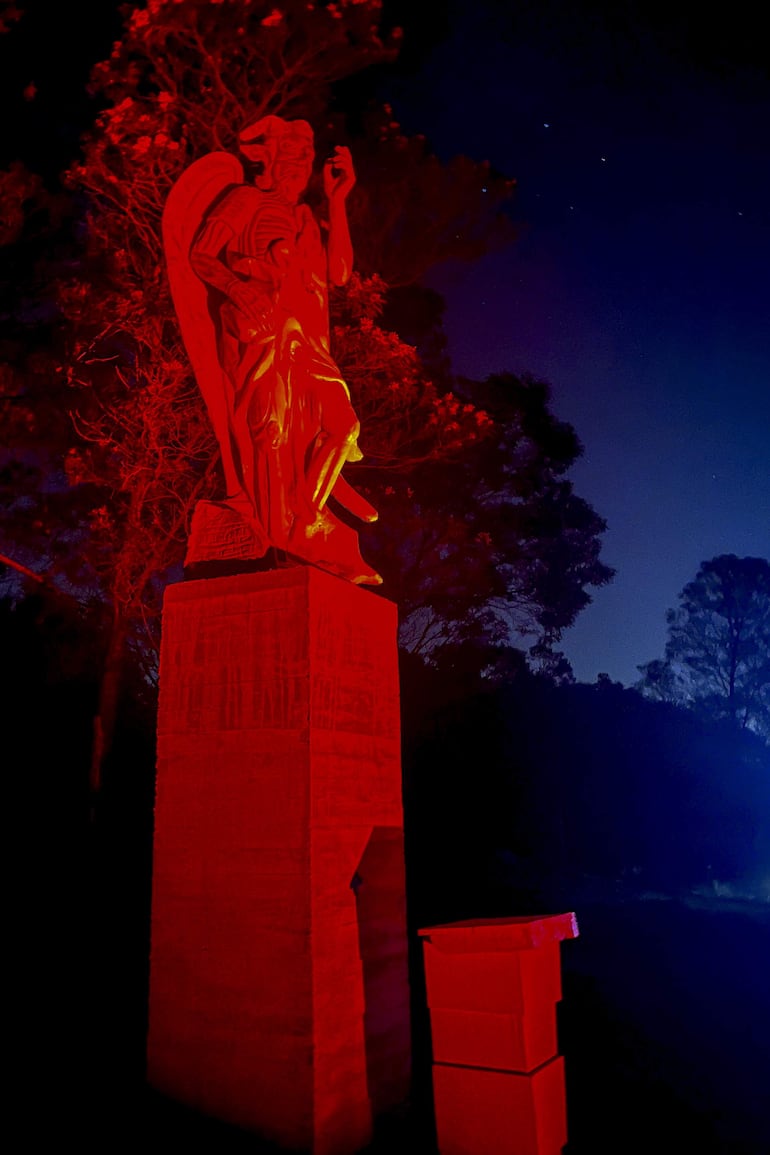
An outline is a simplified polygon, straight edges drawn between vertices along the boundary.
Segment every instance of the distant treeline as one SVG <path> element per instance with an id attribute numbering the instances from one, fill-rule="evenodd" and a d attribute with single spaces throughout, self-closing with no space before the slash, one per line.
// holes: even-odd
<path id="1" fill-rule="evenodd" d="M 508 683 L 468 693 L 468 685 L 405 662 L 403 673 L 405 780 L 412 914 L 423 922 L 545 907 L 564 908 L 589 899 L 655 892 L 673 895 L 702 887 L 715 893 L 724 887 L 770 897 L 770 749 L 756 735 L 726 723 L 706 722 L 689 710 L 648 699 L 604 677 L 595 684 L 557 685 L 522 671 Z"/>
<path id="2" fill-rule="evenodd" d="M 411 918 L 423 922 L 546 907 L 563 908 L 584 898 L 655 891 L 668 894 L 723 885 L 761 895 L 770 874 L 770 748 L 755 735 L 726 723 L 706 722 L 692 712 L 646 698 L 603 677 L 595 684 L 555 684 L 519 665 L 508 680 L 489 686 L 479 676 L 427 669 L 418 658 L 402 656 L 404 786 Z M 127 687 L 96 824 L 88 822 L 88 770 L 97 691 L 90 651 L 99 644 L 99 630 L 42 598 L 30 597 L 20 602 L 0 601 L 1 693 L 6 795 L 57 886 L 90 867 L 105 870 L 127 905 L 139 913 L 148 897 L 151 856 L 154 744 L 154 700 L 148 684 Z"/>

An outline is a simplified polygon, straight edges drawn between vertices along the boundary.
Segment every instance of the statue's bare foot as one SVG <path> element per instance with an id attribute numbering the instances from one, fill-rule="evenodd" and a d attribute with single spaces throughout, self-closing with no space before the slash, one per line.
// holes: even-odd
<path id="1" fill-rule="evenodd" d="M 319 515 L 315 523 L 309 526 L 296 522 L 290 537 L 289 550 L 292 554 L 326 571 L 356 584 L 382 585 L 382 577 L 362 557 L 359 550 L 358 537 L 354 530 L 345 525 L 328 510 L 324 509 Z"/>
<path id="2" fill-rule="evenodd" d="M 378 586 L 383 584 L 383 580 L 382 576 L 370 567 L 367 567 L 366 572 L 357 577 L 350 579 L 356 584 Z"/>
<path id="3" fill-rule="evenodd" d="M 362 521 L 370 523 L 375 522 L 378 517 L 378 513 L 374 506 L 347 482 L 344 477 L 340 474 L 332 491 L 332 496 L 343 508 Z"/>

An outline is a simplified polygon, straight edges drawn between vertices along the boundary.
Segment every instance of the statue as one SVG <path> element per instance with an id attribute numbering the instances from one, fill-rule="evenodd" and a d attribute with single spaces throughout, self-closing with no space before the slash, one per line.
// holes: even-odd
<path id="1" fill-rule="evenodd" d="M 379 584 L 382 578 L 360 556 L 357 533 L 328 507 L 330 497 L 360 522 L 376 521 L 377 511 L 341 476 L 345 463 L 360 460 L 359 425 L 347 387 L 329 349 L 328 284 L 344 285 L 350 277 L 353 256 L 344 201 L 356 181 L 349 149 L 337 147 L 322 168 L 329 218 L 320 225 L 301 198 L 311 174 L 314 156 L 312 129 L 308 123 L 266 116 L 242 130 L 238 141 L 244 164 L 228 152 L 212 152 L 191 165 L 171 189 L 163 215 L 163 236 L 172 295 L 185 344 L 221 450 L 226 489 L 224 501 L 197 503 L 185 563 L 261 559 L 263 565 L 308 562 L 358 584 Z"/>

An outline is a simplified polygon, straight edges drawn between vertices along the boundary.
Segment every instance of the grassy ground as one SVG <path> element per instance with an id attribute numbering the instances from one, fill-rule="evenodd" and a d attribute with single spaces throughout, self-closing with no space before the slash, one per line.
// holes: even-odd
<path id="1" fill-rule="evenodd" d="M 566 1061 L 570 1137 L 567 1155 L 691 1155 L 770 1155 L 770 904 L 727 904 L 659 899 L 577 907 L 581 937 L 562 946 L 564 999 L 559 1009 L 561 1049 Z M 18 1043 L 9 1047 L 15 1081 L 8 1099 L 22 1123 L 23 1143 L 10 1149 L 22 1151 L 75 1144 L 79 1152 L 179 1150 L 191 1145 L 201 1152 L 258 1154 L 272 1149 L 250 1136 L 165 1101 L 144 1084 L 147 960 L 145 895 L 133 898 L 111 882 L 85 902 L 77 890 L 78 876 L 65 872 L 40 889 L 38 903 L 26 908 L 15 941 L 19 975 L 8 988 L 10 1016 L 19 1020 Z M 435 1152 L 430 1094 L 430 1056 L 424 1016 L 416 1016 L 414 1097 L 410 1110 L 381 1130 L 371 1153 Z"/>

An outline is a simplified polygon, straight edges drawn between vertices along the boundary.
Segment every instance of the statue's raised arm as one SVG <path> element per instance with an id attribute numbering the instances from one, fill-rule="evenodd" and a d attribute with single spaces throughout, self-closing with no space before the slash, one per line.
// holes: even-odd
<path id="1" fill-rule="evenodd" d="M 324 191 L 327 198 L 329 215 L 328 264 L 329 281 L 338 286 L 346 284 L 351 275 L 353 263 L 353 250 L 347 221 L 346 200 L 348 194 L 355 184 L 355 174 L 349 148 L 337 146 L 333 154 L 324 161 Z"/>
<path id="2" fill-rule="evenodd" d="M 227 492 L 221 502 L 200 502 L 195 513 L 186 564 L 258 560 L 264 565 L 308 562 L 357 583 L 379 584 L 380 577 L 361 557 L 356 534 L 326 507 L 331 495 L 360 521 L 375 521 L 376 511 L 341 475 L 346 462 L 362 457 L 357 444 L 359 425 L 346 384 L 329 350 L 328 283 L 343 285 L 351 275 L 353 256 L 344 201 L 356 181 L 349 149 L 337 148 L 323 166 L 328 219 L 325 237 L 308 206 L 300 202 L 314 166 L 312 131 L 307 123 L 268 116 L 245 128 L 238 141 L 244 164 L 225 152 L 208 154 L 184 172 L 168 197 L 163 224 L 170 284 L 183 338 L 221 450 Z"/>

